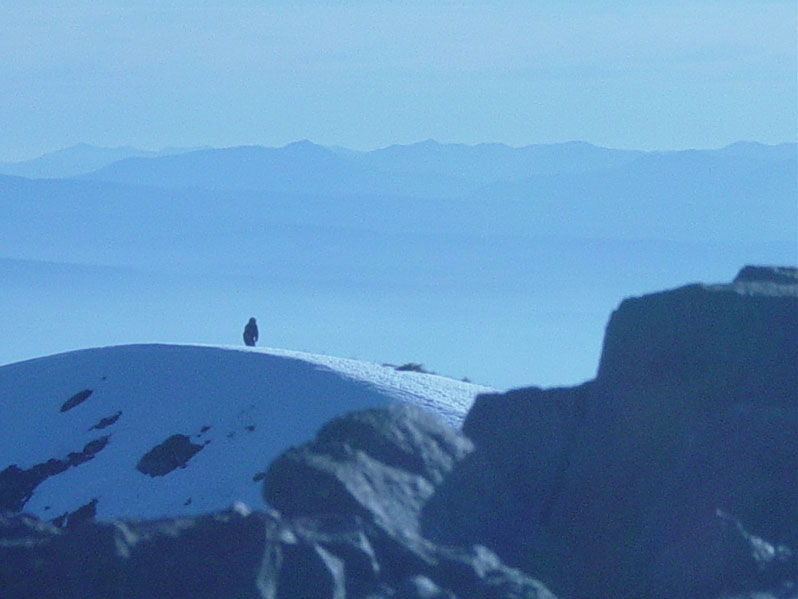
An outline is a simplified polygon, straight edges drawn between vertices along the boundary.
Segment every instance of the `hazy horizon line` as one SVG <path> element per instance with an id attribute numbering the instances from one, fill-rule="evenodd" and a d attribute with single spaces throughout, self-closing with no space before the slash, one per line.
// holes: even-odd
<path id="1" fill-rule="evenodd" d="M 532 142 L 520 145 L 497 141 L 483 141 L 474 143 L 455 141 L 440 141 L 431 137 L 413 142 L 398 142 L 370 147 L 354 147 L 338 143 L 321 143 L 305 138 L 299 138 L 282 144 L 268 145 L 268 142 L 242 142 L 229 145 L 191 144 L 187 145 L 169 144 L 155 148 L 138 146 L 132 143 L 126 143 L 119 145 L 111 145 L 82 141 L 31 155 L 27 154 L 20 158 L 0 157 L 0 163 L 9 164 L 23 163 L 61 152 L 84 146 L 104 150 L 131 150 L 156 154 L 178 150 L 187 152 L 207 150 L 220 150 L 247 147 L 258 147 L 272 149 L 280 149 L 299 144 L 306 143 L 321 147 L 366 153 L 382 150 L 393 147 L 407 147 L 433 143 L 442 146 L 463 146 L 468 147 L 491 146 L 502 146 L 513 149 L 520 149 L 538 146 L 556 146 L 574 144 L 583 144 L 605 149 L 622 151 L 657 152 L 673 152 L 719 150 L 740 144 L 754 144 L 772 147 L 787 145 L 798 145 L 798 139 L 771 143 L 750 139 L 741 139 L 717 146 L 705 147 L 688 146 L 664 148 L 634 147 L 621 147 L 601 144 L 583 139 L 576 139 L 548 142 Z"/>

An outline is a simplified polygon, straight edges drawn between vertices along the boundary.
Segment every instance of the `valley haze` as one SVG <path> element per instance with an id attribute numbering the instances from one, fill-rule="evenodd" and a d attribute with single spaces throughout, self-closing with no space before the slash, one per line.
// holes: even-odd
<path id="1" fill-rule="evenodd" d="M 796 144 L 737 143 L 715 150 L 652 152 L 609 149 L 582 142 L 512 147 L 501 144 L 443 144 L 431 140 L 366 152 L 299 141 L 282 147 L 174 148 L 158 152 L 79 145 L 28 161 L 0 164 L 0 273 L 6 290 L 0 297 L 0 326 L 8 341 L 0 352 L 0 364 L 86 347 L 150 342 L 236 344 L 248 317 L 257 316 L 264 345 L 398 364 L 414 361 L 443 374 L 496 387 L 574 384 L 594 377 L 606 316 L 621 298 L 696 280 L 725 281 L 744 263 L 796 264 Z"/>

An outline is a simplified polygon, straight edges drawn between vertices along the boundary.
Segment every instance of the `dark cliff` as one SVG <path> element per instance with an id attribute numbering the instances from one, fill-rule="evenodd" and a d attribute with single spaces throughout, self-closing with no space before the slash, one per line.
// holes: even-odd
<path id="1" fill-rule="evenodd" d="M 731 285 L 695 285 L 624 301 L 609 320 L 598 378 L 579 387 L 563 389 L 522 389 L 478 398 L 462 428 L 477 449 L 461 461 L 425 506 L 421 530 L 436 541 L 460 543 L 483 542 L 511 564 L 533 573 L 563 599 L 645 597 L 710 597 L 753 591 L 795 592 L 796 560 L 789 555 L 798 545 L 798 280 L 795 269 L 745 268 Z M 741 532 L 772 549 L 770 562 L 755 561 Z"/>
<path id="2" fill-rule="evenodd" d="M 798 282 L 797 269 L 745 267 L 732 283 L 720 285 L 690 285 L 674 290 L 624 300 L 611 317 L 607 327 L 597 380 L 604 387 L 620 391 L 649 393 L 671 390 L 685 394 L 696 400 L 732 402 L 749 399 L 752 395 L 767 403 L 793 403 L 798 385 L 798 359 L 796 293 Z"/>

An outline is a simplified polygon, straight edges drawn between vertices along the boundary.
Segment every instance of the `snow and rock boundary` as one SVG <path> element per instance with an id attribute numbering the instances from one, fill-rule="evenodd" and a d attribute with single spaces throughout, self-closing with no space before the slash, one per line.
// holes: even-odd
<path id="1" fill-rule="evenodd" d="M 64 521 L 86 506 L 99 518 L 180 516 L 224 509 L 239 501 L 260 507 L 260 472 L 285 449 L 312 437 L 323 423 L 346 412 L 406 402 L 439 414 L 454 427 L 459 427 L 476 394 L 490 389 L 429 374 L 401 372 L 389 367 L 352 360 L 276 349 L 186 345 L 142 344 L 86 349 L 0 366 L 0 394 L 3 414 L 0 420 L 0 507 L 8 511 L 25 511 L 43 519 Z"/>

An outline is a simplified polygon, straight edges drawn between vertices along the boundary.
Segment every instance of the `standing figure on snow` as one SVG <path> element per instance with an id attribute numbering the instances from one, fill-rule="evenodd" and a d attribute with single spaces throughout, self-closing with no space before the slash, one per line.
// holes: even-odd
<path id="1" fill-rule="evenodd" d="M 248 346 L 255 346 L 258 339 L 258 328 L 256 323 L 256 319 L 253 317 L 249 319 L 249 320 L 245 327 L 243 334 L 244 343 Z"/>

